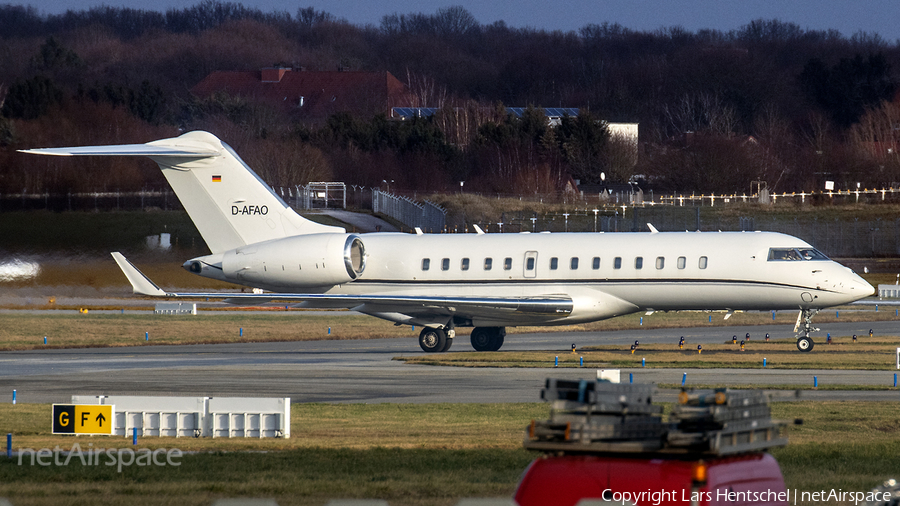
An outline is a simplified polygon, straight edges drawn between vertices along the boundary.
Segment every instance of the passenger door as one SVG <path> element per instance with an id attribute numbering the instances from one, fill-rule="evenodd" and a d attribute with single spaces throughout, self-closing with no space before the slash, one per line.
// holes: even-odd
<path id="1" fill-rule="evenodd" d="M 538 252 L 534 251 L 529 251 L 525 253 L 524 262 L 524 274 L 523 272 L 525 278 L 536 278 L 536 272 Z"/>

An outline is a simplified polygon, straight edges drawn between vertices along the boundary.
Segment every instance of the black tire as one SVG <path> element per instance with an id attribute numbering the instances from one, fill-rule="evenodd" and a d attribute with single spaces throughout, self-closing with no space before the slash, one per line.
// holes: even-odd
<path id="1" fill-rule="evenodd" d="M 812 339 L 808 337 L 802 337 L 797 340 L 797 347 L 799 351 L 804 352 L 808 352 L 812 350 L 814 346 L 814 343 Z"/>
<path id="2" fill-rule="evenodd" d="M 451 347 L 453 343 L 454 339 L 450 337 L 446 338 L 445 345 L 441 352 L 447 352 Z"/>
<path id="3" fill-rule="evenodd" d="M 491 332 L 491 328 L 483 327 L 477 327 L 473 329 L 470 337 L 470 341 L 473 348 L 477 351 L 492 351 L 491 348 L 493 336 L 493 332 Z"/>
<path id="4" fill-rule="evenodd" d="M 493 334 L 489 351 L 498 351 L 502 346 L 504 342 L 505 333 L 500 331 L 499 327 L 496 332 Z"/>
<path id="5" fill-rule="evenodd" d="M 430 328 L 426 327 L 421 332 L 419 338 L 419 343 L 422 350 L 428 353 L 439 352 L 443 351 L 447 345 L 446 341 L 447 341 L 446 333 L 440 328 Z"/>

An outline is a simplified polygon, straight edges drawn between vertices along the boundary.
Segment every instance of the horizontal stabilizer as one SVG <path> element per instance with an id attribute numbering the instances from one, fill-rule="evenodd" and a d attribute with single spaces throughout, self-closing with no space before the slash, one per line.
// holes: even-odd
<path id="1" fill-rule="evenodd" d="M 211 148 L 182 146 L 157 146 L 150 144 L 130 144 L 126 145 L 94 146 L 33 149 L 19 151 L 24 153 L 57 156 L 142 156 L 155 157 L 202 158 L 220 155 L 219 151 Z"/>

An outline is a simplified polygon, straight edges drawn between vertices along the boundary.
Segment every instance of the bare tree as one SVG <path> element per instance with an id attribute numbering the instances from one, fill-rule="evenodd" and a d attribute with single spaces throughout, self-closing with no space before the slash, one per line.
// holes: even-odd
<path id="1" fill-rule="evenodd" d="M 438 83 L 432 78 L 423 74 L 416 74 L 407 68 L 407 85 L 411 95 L 410 106 L 416 107 L 442 108 L 448 103 L 449 95 L 446 87 Z"/>
<path id="2" fill-rule="evenodd" d="M 688 132 L 709 132 L 720 135 L 732 135 L 736 130 L 739 121 L 734 107 L 726 104 L 718 94 L 702 93 L 693 95 L 686 94 L 681 96 L 674 104 L 663 104 L 662 113 L 667 120 L 668 128 L 672 134 Z"/>

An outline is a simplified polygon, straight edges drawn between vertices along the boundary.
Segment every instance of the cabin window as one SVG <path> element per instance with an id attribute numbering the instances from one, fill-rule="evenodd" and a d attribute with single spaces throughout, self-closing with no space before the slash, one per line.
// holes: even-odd
<path id="1" fill-rule="evenodd" d="M 422 270 L 424 271 L 428 271 L 430 267 L 430 259 L 428 258 L 424 258 L 422 261 Z"/>
<path id="2" fill-rule="evenodd" d="M 570 269 L 573 270 L 577 270 L 578 268 L 579 261 L 578 257 L 572 257 L 570 261 Z"/>
<path id="3" fill-rule="evenodd" d="M 621 269 L 622 261 L 621 257 L 615 257 L 614 260 L 614 269 Z"/>
<path id="4" fill-rule="evenodd" d="M 665 265 L 665 258 L 663 257 L 657 257 L 656 262 L 656 268 L 659 270 L 663 269 Z"/>
<path id="5" fill-rule="evenodd" d="M 508 257 L 504 259 L 504 270 L 511 270 L 512 268 L 512 257 Z M 533 263 L 532 261 L 532 267 L 531 267 L 533 270 Z"/>
<path id="6" fill-rule="evenodd" d="M 469 270 L 469 266 L 470 262 L 469 258 L 463 258 L 461 261 L 461 271 L 465 271 Z"/>
<path id="7" fill-rule="evenodd" d="M 594 257 L 592 261 L 592 269 L 594 270 L 598 270 L 600 267 L 600 257 Z"/>
<path id="8" fill-rule="evenodd" d="M 639 270 L 642 269 L 643 263 L 643 258 L 641 257 L 636 257 L 635 260 L 635 269 Z"/>
<path id="9" fill-rule="evenodd" d="M 677 268 L 680 269 L 685 269 L 686 267 L 686 257 L 681 256 L 683 257 L 678 257 L 677 262 Z"/>
<path id="10" fill-rule="evenodd" d="M 701 256 L 699 260 L 699 268 L 702 269 L 706 269 L 707 267 L 708 262 L 708 258 L 705 256 Z"/>
<path id="11" fill-rule="evenodd" d="M 492 258 L 485 258 L 484 261 L 484 270 L 488 271 L 492 269 Z"/>
<path id="12" fill-rule="evenodd" d="M 550 260 L 550 269 L 553 270 L 557 270 L 558 266 L 558 258 L 556 257 L 552 257 Z"/>
<path id="13" fill-rule="evenodd" d="M 443 271 L 448 271 L 450 267 L 450 259 L 448 258 L 444 258 L 443 260 L 442 258 L 441 269 Z"/>
<path id="14" fill-rule="evenodd" d="M 533 258 L 527 258 L 526 263 L 526 270 L 534 270 L 535 266 L 535 259 Z"/>

